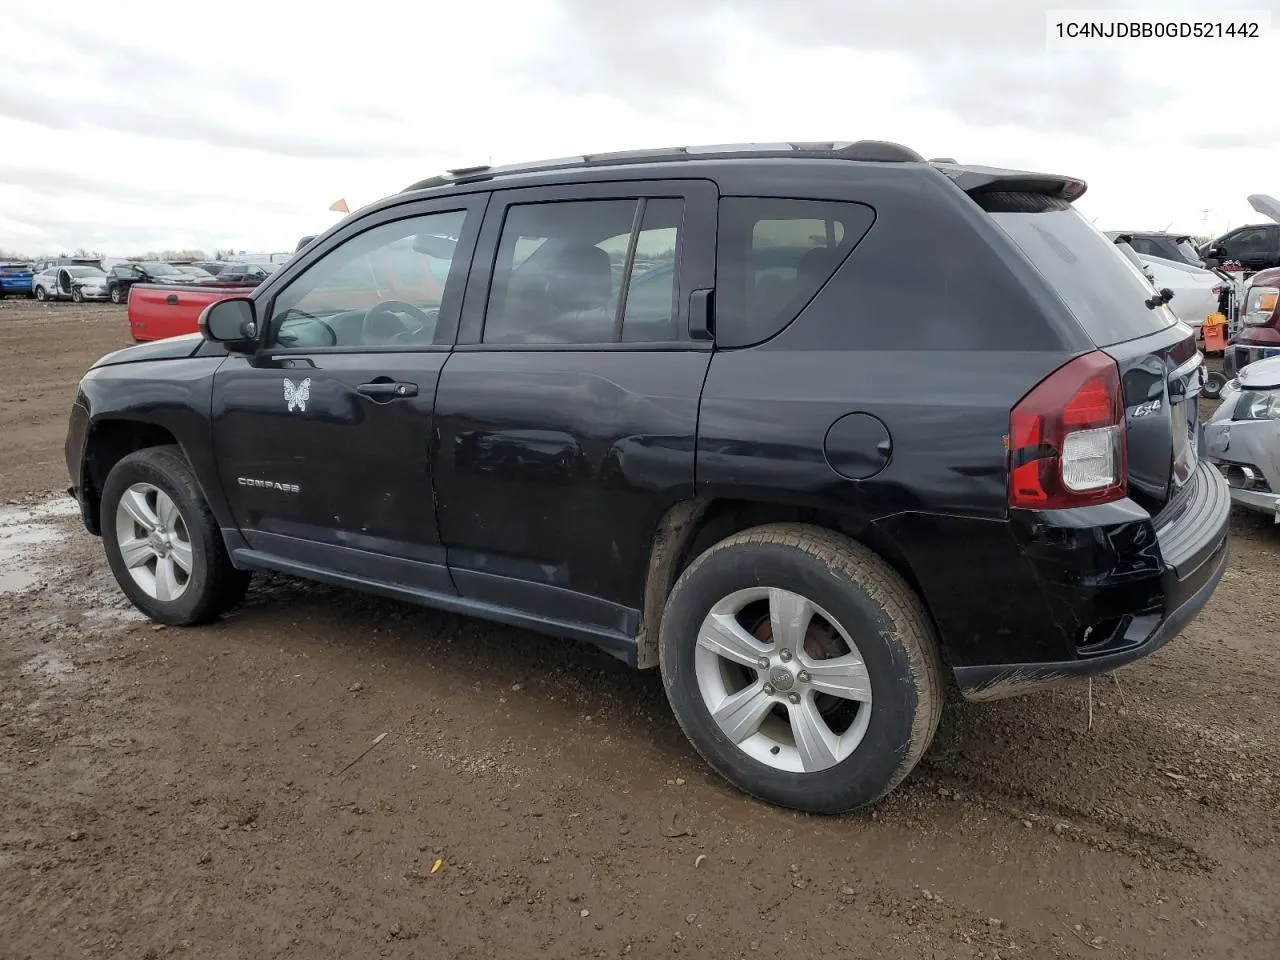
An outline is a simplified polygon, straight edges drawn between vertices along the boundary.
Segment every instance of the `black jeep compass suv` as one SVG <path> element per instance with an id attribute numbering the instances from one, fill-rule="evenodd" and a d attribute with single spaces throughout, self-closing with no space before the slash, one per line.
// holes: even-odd
<path id="1" fill-rule="evenodd" d="M 1168 642 L 1206 603 L 1227 565 L 1228 494 L 1218 473 L 1198 458 L 1201 361 L 1192 331 L 1173 317 L 1136 269 L 1071 206 L 1086 185 L 1067 177 L 931 161 L 893 143 L 859 142 L 659 150 L 450 172 L 349 215 L 249 294 L 207 307 L 199 334 L 129 348 L 100 359 L 79 384 L 66 446 L 73 493 L 124 591 L 147 616 L 170 625 L 203 622 L 238 602 L 253 570 L 282 572 L 592 642 L 639 668 L 658 667 L 682 729 L 716 770 L 754 796 L 807 811 L 843 811 L 876 801 L 910 771 L 933 738 L 950 678 L 968 699 L 991 699 L 1125 664 Z"/>

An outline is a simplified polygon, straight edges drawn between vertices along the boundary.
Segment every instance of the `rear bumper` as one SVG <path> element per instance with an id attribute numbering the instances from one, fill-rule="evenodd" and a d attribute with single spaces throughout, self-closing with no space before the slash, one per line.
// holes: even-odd
<path id="1" fill-rule="evenodd" d="M 1225 480 L 1213 465 L 1201 460 L 1191 488 L 1171 518 L 1160 518 L 1159 528 L 1150 518 L 1138 524 L 1088 526 L 1086 517 L 1078 516 L 1055 528 L 1034 530 L 1027 547 L 1037 568 L 1040 589 L 1046 599 L 1042 615 L 1060 628 L 1064 622 L 1076 624 L 1075 634 L 1055 658 L 1024 662 L 956 664 L 953 671 L 964 698 L 976 701 L 1002 699 L 1073 678 L 1108 671 L 1149 655 L 1174 638 L 1203 609 L 1223 576 L 1228 560 L 1228 531 L 1231 500 Z M 1087 545 L 1092 571 L 1078 566 L 1065 568 L 1056 553 L 1067 540 Z M 1036 630 L 1037 624 L 1026 624 L 1023 629 Z"/>

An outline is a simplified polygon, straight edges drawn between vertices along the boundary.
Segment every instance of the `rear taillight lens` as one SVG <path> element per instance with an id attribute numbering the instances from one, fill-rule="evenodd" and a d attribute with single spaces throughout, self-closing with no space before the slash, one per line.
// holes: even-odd
<path id="1" fill-rule="evenodd" d="M 1009 506 L 1020 508 L 1043 509 L 1083 506 L 1122 499 L 1127 493 L 1126 469 L 1127 449 L 1119 369 L 1113 359 L 1099 350 L 1074 359 L 1050 374 L 1017 403 L 1011 413 L 1008 445 L 1010 461 Z"/>
<path id="2" fill-rule="evenodd" d="M 1245 308 L 1241 316 L 1242 322 L 1251 325 L 1261 325 L 1267 323 L 1275 314 L 1278 300 L 1280 300 L 1280 288 L 1261 286 L 1254 286 L 1249 289 L 1246 299 Z"/>

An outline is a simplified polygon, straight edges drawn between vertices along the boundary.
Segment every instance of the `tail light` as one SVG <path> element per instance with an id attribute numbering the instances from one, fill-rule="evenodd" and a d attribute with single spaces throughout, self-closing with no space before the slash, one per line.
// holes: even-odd
<path id="1" fill-rule="evenodd" d="M 1249 287 L 1244 310 L 1241 316 L 1242 323 L 1250 325 L 1260 325 L 1268 323 L 1276 312 L 1277 303 L 1280 298 L 1280 288 L 1263 286 Z"/>
<path id="2" fill-rule="evenodd" d="M 1008 446 L 1010 459 L 1009 506 L 1019 508 L 1042 509 L 1085 506 L 1122 499 L 1127 493 L 1127 447 L 1124 423 L 1124 408 L 1118 367 L 1113 359 L 1099 350 L 1068 361 L 1033 388 L 1011 411 Z"/>

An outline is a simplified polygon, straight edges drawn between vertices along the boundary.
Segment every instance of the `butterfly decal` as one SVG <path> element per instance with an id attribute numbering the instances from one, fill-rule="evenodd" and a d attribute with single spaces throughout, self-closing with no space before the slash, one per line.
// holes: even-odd
<path id="1" fill-rule="evenodd" d="M 291 412 L 296 408 L 298 412 L 305 412 L 306 407 L 310 394 L 311 379 L 309 377 L 302 380 L 299 384 L 295 384 L 286 377 L 283 381 L 283 386 L 287 412 Z"/>

